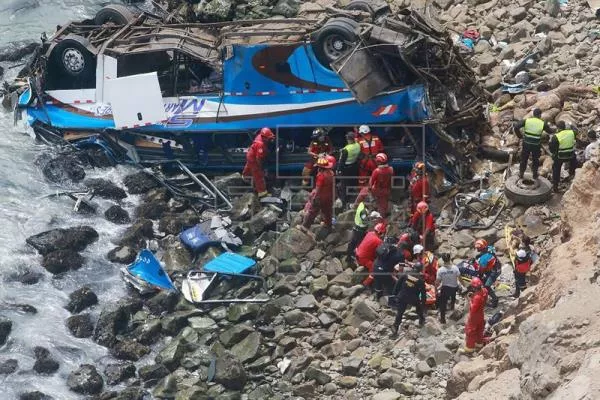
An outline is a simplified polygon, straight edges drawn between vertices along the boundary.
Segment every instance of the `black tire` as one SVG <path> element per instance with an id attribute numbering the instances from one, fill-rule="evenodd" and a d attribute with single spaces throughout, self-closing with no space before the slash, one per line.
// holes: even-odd
<path id="1" fill-rule="evenodd" d="M 122 5 L 116 4 L 112 4 L 104 7 L 98 11 L 94 19 L 94 23 L 97 25 L 103 25 L 107 23 L 112 23 L 116 25 L 125 25 L 132 21 L 136 16 L 126 7 Z"/>
<path id="2" fill-rule="evenodd" d="M 57 78 L 70 78 L 73 80 L 72 84 L 73 88 L 93 88 L 95 85 L 96 59 L 95 55 L 89 50 L 90 45 L 86 38 L 76 35 L 68 35 L 53 48 L 49 57 L 49 60 L 53 67 L 52 69 Z"/>
<path id="3" fill-rule="evenodd" d="M 344 8 L 344 9 L 349 10 L 356 10 L 363 11 L 368 13 L 372 16 L 374 16 L 375 12 L 369 1 L 365 0 L 351 0 Z"/>
<path id="4" fill-rule="evenodd" d="M 482 158 L 489 159 L 494 161 L 503 162 L 509 162 L 510 153 L 507 151 L 501 150 L 491 146 L 479 146 L 478 151 L 478 155 Z"/>
<path id="5" fill-rule="evenodd" d="M 313 50 L 320 63 L 330 69 L 330 63 L 334 61 L 353 48 L 353 44 L 357 42 L 359 37 L 359 24 L 355 21 L 349 18 L 343 17 L 339 17 L 328 20 L 323 27 L 316 32 L 313 37 Z"/>
<path id="6" fill-rule="evenodd" d="M 546 178 L 540 177 L 536 180 L 527 175 L 522 179 L 517 176 L 519 175 L 512 175 L 506 180 L 504 192 L 507 198 L 517 204 L 525 205 L 529 206 L 547 201 L 552 195 L 552 185 Z"/>

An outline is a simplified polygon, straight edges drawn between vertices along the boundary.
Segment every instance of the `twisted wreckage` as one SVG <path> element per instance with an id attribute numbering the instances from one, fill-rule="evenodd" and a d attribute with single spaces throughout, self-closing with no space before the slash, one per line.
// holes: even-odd
<path id="1" fill-rule="evenodd" d="M 171 23 L 173 18 L 162 18 L 146 13 L 135 16 L 122 6 L 111 5 L 101 9 L 94 19 L 63 25 L 50 39 L 44 40 L 41 50 L 32 62 L 29 78 L 18 90 L 16 114 L 24 110 L 37 136 L 45 140 L 64 140 L 80 148 L 101 148 L 112 162 L 135 162 L 145 165 L 177 159 L 189 167 L 206 171 L 241 169 L 245 159 L 244 150 L 251 140 L 253 131 L 266 125 L 278 130 L 276 167 L 284 171 L 302 167 L 313 126 L 329 126 L 334 143 L 342 144 L 345 131 L 360 124 L 378 126 L 392 164 L 398 166 L 407 165 L 424 156 L 431 164 L 440 166 L 452 180 L 465 176 L 465 162 L 476 148 L 484 119 L 485 93 L 477 84 L 474 74 L 461 57 L 446 32 L 418 12 L 406 10 L 394 16 L 388 7 L 371 14 L 372 9 L 351 3 L 348 10 L 330 10 L 320 19 L 277 19 L 215 23 Z"/>

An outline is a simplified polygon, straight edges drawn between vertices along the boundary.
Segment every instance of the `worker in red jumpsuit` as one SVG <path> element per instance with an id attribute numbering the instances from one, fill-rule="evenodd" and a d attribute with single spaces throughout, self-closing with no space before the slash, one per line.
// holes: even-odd
<path id="1" fill-rule="evenodd" d="M 367 177 L 370 177 L 373 171 L 377 166 L 375 160 L 376 154 L 384 152 L 383 144 L 380 138 L 376 135 L 372 134 L 370 128 L 366 125 L 361 125 L 359 128 L 359 134 L 358 141 L 361 150 L 361 154 L 359 164 L 359 183 L 362 187 L 367 184 Z"/>
<path id="2" fill-rule="evenodd" d="M 358 265 L 365 267 L 370 274 L 373 272 L 374 264 L 376 257 L 376 250 L 383 242 L 383 237 L 385 234 L 387 228 L 385 223 L 380 222 L 375 225 L 373 231 L 368 232 L 364 238 L 356 249 L 355 253 Z M 371 285 L 374 280 L 374 276 L 370 275 L 362 281 L 363 285 L 367 286 Z"/>
<path id="3" fill-rule="evenodd" d="M 308 186 L 310 182 L 310 176 L 311 176 L 315 165 L 319 157 L 333 153 L 333 146 L 331 141 L 325 130 L 321 128 L 317 128 L 312 132 L 311 141 L 308 150 L 309 160 L 306 161 L 302 173 L 303 180 L 302 182 L 304 186 Z"/>
<path id="4" fill-rule="evenodd" d="M 267 126 L 261 129 L 251 145 L 248 149 L 246 156 L 246 164 L 242 173 L 244 178 L 249 177 L 253 177 L 253 186 L 259 197 L 263 197 L 268 194 L 266 188 L 265 175 L 263 167 L 263 163 L 268 154 L 268 142 L 272 141 L 276 138 L 273 133 Z"/>
<path id="5" fill-rule="evenodd" d="M 438 259 L 433 253 L 429 251 L 425 251 L 423 246 L 419 244 L 413 245 L 413 256 L 416 262 L 420 262 L 423 266 L 422 272 L 425 282 L 430 285 L 434 285 L 437 277 L 438 263 Z"/>
<path id="6" fill-rule="evenodd" d="M 415 213 L 411 217 L 409 221 L 409 226 L 417 232 L 419 233 L 421 242 L 425 249 L 429 250 L 433 250 L 435 239 L 435 221 L 433 215 L 430 211 L 427 203 L 423 201 L 417 204 Z"/>
<path id="7" fill-rule="evenodd" d="M 469 288 L 470 303 L 469 312 L 465 326 L 465 336 L 466 334 L 464 352 L 467 353 L 472 353 L 478 348 L 484 347 L 484 333 L 485 325 L 484 310 L 488 295 L 487 289 L 483 287 L 483 283 L 478 277 L 474 277 L 471 281 Z"/>
<path id="8" fill-rule="evenodd" d="M 430 193 L 429 182 L 426 171 L 425 164 L 422 162 L 416 162 L 409 178 L 410 183 L 409 187 L 411 210 L 411 214 L 415 213 L 417 204 L 422 201 L 428 202 Z"/>
<path id="9" fill-rule="evenodd" d="M 310 195 L 307 203 L 305 207 L 305 213 L 302 225 L 302 230 L 307 232 L 318 214 L 320 213 L 322 217 L 322 223 L 328 227 L 332 227 L 333 208 L 335 188 L 334 176 L 333 169 L 334 163 L 324 157 L 317 159 L 317 164 L 318 170 L 316 178 L 316 185 Z"/>
<path id="10" fill-rule="evenodd" d="M 369 192 L 373 195 L 377 204 L 378 210 L 382 217 L 386 217 L 388 212 L 389 198 L 391 193 L 394 171 L 392 167 L 388 165 L 388 156 L 384 153 L 378 153 L 376 157 L 377 168 L 372 173 L 368 186 L 361 189 L 355 203 L 358 204 L 364 200 Z"/>

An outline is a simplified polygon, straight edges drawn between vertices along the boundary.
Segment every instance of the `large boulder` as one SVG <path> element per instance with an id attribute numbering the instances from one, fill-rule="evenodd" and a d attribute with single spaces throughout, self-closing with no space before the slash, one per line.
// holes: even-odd
<path id="1" fill-rule="evenodd" d="M 316 245 L 316 242 L 314 238 L 298 229 L 294 228 L 290 228 L 280 235 L 273 245 L 272 250 L 272 254 L 280 260 L 284 260 L 304 255 Z"/>
<path id="2" fill-rule="evenodd" d="M 130 194 L 143 194 L 154 188 L 158 187 L 159 185 L 155 178 L 145 172 L 141 172 L 129 175 L 124 178 L 123 182 L 127 189 Z"/>
<path id="3" fill-rule="evenodd" d="M 159 219 L 168 210 L 168 206 L 166 202 L 159 200 L 154 201 L 146 202 L 139 205 L 136 209 L 135 214 L 137 218 Z"/>
<path id="4" fill-rule="evenodd" d="M 257 332 L 252 332 L 246 336 L 243 340 L 236 344 L 231 348 L 231 353 L 243 363 L 249 362 L 255 359 L 258 355 L 261 343 L 261 335 Z"/>
<path id="5" fill-rule="evenodd" d="M 29 392 L 24 392 L 19 395 L 19 400 L 54 400 L 54 398 L 39 391 L 31 391 Z"/>
<path id="6" fill-rule="evenodd" d="M 379 314 L 375 310 L 366 300 L 361 300 L 356 302 L 352 309 L 351 313 L 349 315 L 344 321 L 347 325 L 351 325 L 357 327 L 361 324 L 366 321 L 370 322 L 374 321 L 379 318 Z"/>
<path id="7" fill-rule="evenodd" d="M 47 231 L 31 236 L 25 240 L 27 243 L 36 249 L 39 253 L 44 255 L 57 250 L 61 250 L 82 251 L 90 244 L 98 240 L 99 235 L 91 226 L 77 226 L 64 229 L 60 228 Z"/>
<path id="8" fill-rule="evenodd" d="M 111 354 L 116 358 L 120 360 L 138 361 L 141 358 L 149 353 L 150 353 L 150 348 L 136 341 L 125 339 L 127 340 L 118 341 L 111 349 Z"/>
<path id="9" fill-rule="evenodd" d="M 260 310 L 260 306 L 258 304 L 242 303 L 240 304 L 234 304 L 230 306 L 227 311 L 227 320 L 233 322 L 242 322 L 251 319 L 255 318 L 258 314 Z"/>
<path id="10" fill-rule="evenodd" d="M 125 264 L 131 264 L 135 259 L 137 255 L 136 251 L 132 248 L 128 246 L 118 246 L 110 251 L 107 255 L 107 259 L 112 262 L 116 263 Z"/>
<path id="11" fill-rule="evenodd" d="M 4 317 L 0 317 L 0 346 L 4 345 L 5 344 L 12 329 L 12 321 L 9 319 Z"/>
<path id="12" fill-rule="evenodd" d="M 7 359 L 7 360 L 0 362 L 0 375 L 8 375 L 13 373 L 17 370 L 18 366 L 18 360 L 14 359 Z"/>
<path id="13" fill-rule="evenodd" d="M 78 313 L 82 311 L 87 308 L 97 304 L 98 300 L 97 295 L 89 287 L 85 286 L 81 288 L 76 290 L 69 295 L 69 302 L 65 308 L 72 313 Z"/>
<path id="14" fill-rule="evenodd" d="M 111 364 L 107 365 L 104 371 L 104 374 L 106 378 L 106 383 L 110 385 L 114 385 L 134 377 L 136 372 L 136 368 L 134 364 L 130 362 L 118 364 Z"/>
<path id="15" fill-rule="evenodd" d="M 233 207 L 230 212 L 233 220 L 244 221 L 250 219 L 260 208 L 259 204 L 254 193 L 245 193 L 245 194 L 233 200 Z"/>
<path id="16" fill-rule="evenodd" d="M 94 326 L 90 314 L 85 313 L 83 314 L 74 315 L 66 319 L 67 327 L 74 337 L 81 338 L 87 338 L 92 336 L 94 330 Z"/>
<path id="17" fill-rule="evenodd" d="M 34 355 L 36 360 L 33 366 L 33 370 L 38 373 L 47 375 L 56 372 L 59 368 L 59 363 L 51 356 L 50 352 L 46 348 L 38 346 L 34 348 Z"/>
<path id="18" fill-rule="evenodd" d="M 107 220 L 116 224 L 128 224 L 131 220 L 128 212 L 118 205 L 113 205 L 105 211 L 104 215 Z"/>
<path id="19" fill-rule="evenodd" d="M 222 21 L 229 20 L 233 16 L 234 4 L 233 0 L 212 0 L 209 2 L 200 2 L 197 9 L 196 13 L 199 19 L 210 22 L 217 21 Z"/>
<path id="20" fill-rule="evenodd" d="M 259 236 L 263 231 L 276 223 L 279 218 L 280 213 L 268 207 L 265 207 L 244 224 L 247 228 L 248 232 L 247 236 L 251 238 L 255 238 Z"/>
<path id="21" fill-rule="evenodd" d="M 75 251 L 67 250 L 56 250 L 44 255 L 41 264 L 47 271 L 53 274 L 60 274 L 72 270 L 80 269 L 85 261 L 84 257 Z"/>
<path id="22" fill-rule="evenodd" d="M 219 339 L 224 346 L 229 347 L 238 343 L 243 339 L 250 333 L 254 332 L 254 329 L 250 325 L 246 324 L 238 324 L 234 325 L 220 334 Z"/>
<path id="23" fill-rule="evenodd" d="M 73 184 L 82 181 L 85 177 L 85 172 L 81 163 L 77 158 L 70 156 L 62 156 L 49 160 L 42 168 L 42 172 L 46 179 L 53 183 L 64 184 Z"/>
<path id="24" fill-rule="evenodd" d="M 127 193 L 121 188 L 112 182 L 104 179 L 88 179 L 83 183 L 88 189 L 93 190 L 94 195 L 98 197 L 115 200 L 121 200 L 127 197 Z"/>
<path id="25" fill-rule="evenodd" d="M 129 323 L 130 313 L 127 306 L 119 304 L 112 306 L 112 305 L 102 310 L 95 329 L 93 339 L 95 342 L 103 346 L 110 347 L 114 345 L 117 341 L 116 336 L 125 332 Z"/>
<path id="26" fill-rule="evenodd" d="M 141 367 L 138 372 L 138 375 L 143 382 L 147 385 L 154 385 L 161 379 L 168 375 L 170 371 L 162 364 L 158 363 L 159 364 L 152 364 Z"/>
<path id="27" fill-rule="evenodd" d="M 73 372 L 68 376 L 67 383 L 69 389 L 77 393 L 86 395 L 97 394 L 101 392 L 104 384 L 103 380 L 101 376 L 93 365 L 83 364 L 80 368 Z"/>
<path id="28" fill-rule="evenodd" d="M 169 371 L 173 371 L 179 366 L 180 362 L 186 351 L 186 344 L 184 340 L 178 339 L 174 339 L 163 349 L 162 349 L 155 359 L 155 362 L 164 365 Z"/>
<path id="29" fill-rule="evenodd" d="M 461 361 L 452 368 L 451 376 L 446 387 L 446 391 L 449 398 L 454 398 L 456 397 L 466 390 L 469 383 L 472 379 L 485 373 L 490 367 L 489 361 L 480 356 L 471 360 L 465 361 Z"/>
<path id="30" fill-rule="evenodd" d="M 228 389 L 235 390 L 241 390 L 245 386 L 247 379 L 247 374 L 240 360 L 239 360 L 229 352 L 225 351 L 216 359 L 214 380 Z"/>
<path id="31" fill-rule="evenodd" d="M 145 239 L 152 239 L 154 236 L 153 225 L 151 220 L 147 219 L 141 219 L 136 221 L 125 231 L 118 244 L 122 246 L 129 246 L 135 249 L 140 249 L 145 248 Z"/>

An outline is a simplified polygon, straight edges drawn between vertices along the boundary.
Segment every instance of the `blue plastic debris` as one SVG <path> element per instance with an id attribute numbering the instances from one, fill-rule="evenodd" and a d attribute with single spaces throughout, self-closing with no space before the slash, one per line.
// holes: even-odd
<path id="1" fill-rule="evenodd" d="M 169 277 L 165 272 L 160 263 L 149 249 L 143 249 L 138 255 L 135 261 L 127 267 L 127 271 L 130 275 L 130 277 L 124 276 L 124 278 L 140 291 L 157 290 L 177 290 Z M 135 281 L 133 283 L 131 278 Z"/>
<path id="2" fill-rule="evenodd" d="M 208 272 L 231 274 L 243 274 L 253 267 L 256 263 L 256 261 L 250 258 L 242 256 L 238 254 L 230 252 L 227 252 L 220 255 L 203 266 L 203 271 Z"/>

